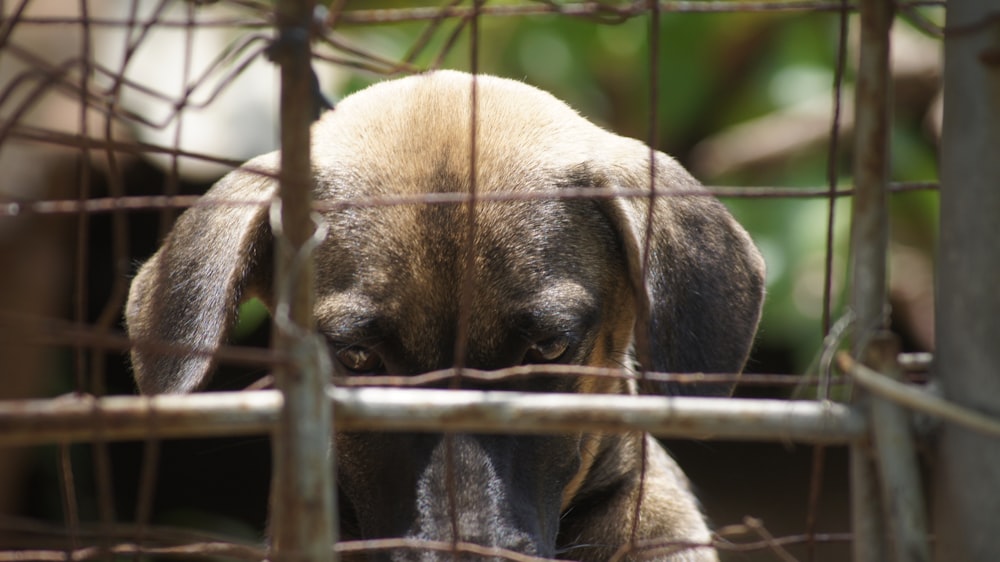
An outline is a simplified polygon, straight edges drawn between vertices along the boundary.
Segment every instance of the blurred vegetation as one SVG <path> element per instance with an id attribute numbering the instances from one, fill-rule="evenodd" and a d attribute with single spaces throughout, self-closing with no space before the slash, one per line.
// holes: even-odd
<path id="1" fill-rule="evenodd" d="M 656 147 L 674 156 L 707 185 L 821 188 L 828 185 L 829 135 L 841 23 L 838 13 L 774 12 L 742 13 L 678 13 L 666 11 L 660 14 L 659 51 L 650 53 L 650 15 L 613 22 L 607 16 L 588 18 L 548 15 L 519 17 L 489 16 L 481 17 L 477 67 L 480 72 L 520 79 L 556 94 L 593 121 L 622 135 L 649 139 L 651 56 L 656 56 Z M 829 200 L 823 198 L 729 199 L 724 201 L 750 231 L 765 254 L 770 269 L 767 301 L 759 346 L 787 356 L 777 365 L 759 365 L 763 368 L 803 373 L 821 348 Z M 937 40 L 921 34 L 900 19 L 895 26 L 909 39 L 892 47 L 906 51 L 916 42 L 920 52 L 906 53 L 927 63 L 920 80 L 897 79 L 891 179 L 898 182 L 933 182 L 937 179 L 936 137 L 928 126 L 928 112 L 939 86 L 934 67 Z M 774 119 L 797 108 L 819 103 L 819 121 L 798 125 L 811 140 L 797 144 L 768 160 L 719 170 L 704 162 L 705 142 L 749 121 Z M 894 243 L 913 249 L 928 264 L 936 237 L 937 193 L 933 190 L 894 195 L 892 203 Z M 393 24 L 343 26 L 349 41 L 393 61 L 402 59 L 432 23 L 423 21 Z M 845 296 L 850 200 L 843 197 L 835 208 L 832 319 L 842 314 Z M 448 19 L 433 34 L 430 43 L 413 61 L 418 68 L 433 67 L 460 22 Z M 839 188 L 851 187 L 851 141 L 849 123 L 844 130 L 834 168 Z M 443 67 L 469 70 L 471 66 L 469 35 L 463 31 L 439 64 Z M 415 3 L 402 1 L 347 1 L 346 9 L 412 8 Z M 842 95 L 844 106 L 851 106 L 855 49 L 848 49 Z M 373 74 L 355 73 L 343 94 L 383 78 Z M 919 350 L 933 344 L 925 338 L 911 338 L 910 347 Z M 786 129 L 764 127 L 764 137 L 784 134 Z M 779 142 L 783 139 L 752 138 L 742 144 Z M 927 333 L 930 326 L 904 326 L 902 330 Z M 922 15 L 940 21 L 941 12 L 927 9 Z M 852 15 L 852 39 L 857 27 Z"/>

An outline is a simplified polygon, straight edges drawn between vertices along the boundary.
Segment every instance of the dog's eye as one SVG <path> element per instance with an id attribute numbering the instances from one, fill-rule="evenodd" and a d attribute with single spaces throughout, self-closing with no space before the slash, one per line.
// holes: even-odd
<path id="1" fill-rule="evenodd" d="M 561 335 L 537 342 L 530 347 L 525 354 L 524 363 L 528 364 L 533 363 L 544 363 L 553 362 L 561 358 L 566 352 L 569 346 L 569 338 Z"/>
<path id="2" fill-rule="evenodd" d="M 382 366 L 382 359 L 376 352 L 370 349 L 358 346 L 350 346 L 339 350 L 335 354 L 338 361 L 349 371 L 360 373 L 370 373 L 379 370 Z"/>

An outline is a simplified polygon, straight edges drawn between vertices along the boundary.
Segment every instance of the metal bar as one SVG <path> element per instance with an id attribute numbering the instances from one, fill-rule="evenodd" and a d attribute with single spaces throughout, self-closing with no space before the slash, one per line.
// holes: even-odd
<path id="1" fill-rule="evenodd" d="M 921 485 L 913 434 L 907 412 L 897 403 L 878 396 L 870 396 L 871 416 L 871 430 L 873 434 L 878 468 L 881 481 L 882 501 L 887 510 L 888 526 L 892 532 L 893 542 L 892 555 L 897 562 L 930 562 L 930 551 L 927 539 L 926 509 Z M 903 373 L 896 360 L 899 353 L 899 339 L 889 332 L 882 332 L 873 339 L 868 349 L 868 362 L 877 368 L 881 377 L 899 381 Z"/>
<path id="2" fill-rule="evenodd" d="M 334 423 L 338 431 L 397 431 L 506 433 L 554 433 L 586 430 L 612 432 L 647 431 L 659 436 L 713 440 L 763 440 L 841 445 L 866 437 L 867 421 L 858 411 L 838 403 L 803 401 L 678 397 L 523 393 L 492 391 L 336 387 L 325 391 L 334 406 Z M 68 397 L 50 400 L 0 401 L 0 446 L 89 441 L 99 429 L 107 440 L 141 440 L 153 435 L 166 438 L 264 434 L 276 424 L 284 401 L 279 391 L 255 391 L 146 396 Z"/>
<path id="3" fill-rule="evenodd" d="M 849 472 L 851 484 L 851 511 L 853 538 L 852 549 L 853 555 L 852 559 L 861 562 L 877 562 L 885 560 L 884 527 L 881 517 L 879 495 L 870 442 L 855 442 L 851 446 Z"/>
<path id="4" fill-rule="evenodd" d="M 571 3 L 547 3 L 501 4 L 482 8 L 481 13 L 485 16 L 505 17 L 553 14 L 581 17 L 630 18 L 646 14 L 651 10 L 646 2 L 624 3 L 616 8 L 615 4 L 592 2 L 575 2 Z M 792 1 L 705 1 L 661 0 L 658 4 L 661 10 L 676 13 L 737 13 L 760 12 L 836 12 L 843 8 L 839 1 L 812 0 Z M 472 9 L 465 6 L 455 6 L 447 8 L 429 7 L 350 10 L 338 15 L 338 21 L 347 24 L 385 24 L 438 19 L 442 17 L 468 17 Z M 900 7 L 943 6 L 945 0 L 910 0 L 899 2 Z M 848 5 L 851 10 L 857 9 L 859 2 L 853 2 Z"/>
<path id="5" fill-rule="evenodd" d="M 0 199 L 0 218 L 32 214 L 107 213 L 122 209 L 135 210 L 161 209 L 167 207 L 182 209 L 198 204 L 251 205 L 255 203 L 244 201 L 225 201 L 209 202 L 196 195 L 165 196 L 161 195 L 137 195 L 112 198 L 93 197 L 84 201 L 77 200 L 9 201 Z M 657 197 L 713 197 L 739 199 L 753 199 L 776 198 L 787 199 L 845 197 L 855 195 L 852 188 L 841 188 L 831 193 L 828 187 L 732 186 L 705 186 L 696 190 L 654 190 Z M 319 207 L 352 208 L 400 205 L 411 205 L 417 203 L 443 205 L 466 204 L 470 197 L 468 193 L 436 193 L 416 195 L 403 194 L 372 196 L 333 203 L 325 202 Z M 522 192 L 502 191 L 477 194 L 480 201 L 518 201 L 530 198 L 534 200 L 562 198 L 601 199 L 613 196 L 593 192 L 585 188 L 566 188 L 540 191 L 529 195 Z M 895 182 L 889 185 L 889 192 L 933 191 L 939 188 L 934 182 Z M 649 197 L 650 189 L 623 190 L 614 193 L 613 197 Z"/>
<path id="6" fill-rule="evenodd" d="M 855 94 L 856 115 L 854 157 L 854 175 L 856 187 L 852 208 L 851 247 L 851 308 L 854 314 L 853 354 L 861 358 L 870 335 L 886 325 L 887 284 L 886 277 L 889 223 L 887 199 L 890 116 L 890 101 L 889 34 L 893 13 L 892 0 L 865 0 L 860 3 L 860 55 Z M 853 554 L 855 562 L 881 562 L 887 559 L 884 541 L 885 535 L 870 442 L 859 441 L 851 446 L 852 518 L 855 538 Z M 857 404 L 867 409 L 868 401 L 863 391 L 855 393 Z"/>
<path id="7" fill-rule="evenodd" d="M 838 355 L 838 363 L 845 372 L 849 372 L 854 381 L 863 386 L 870 392 L 916 413 L 940 419 L 979 433 L 996 438 L 1000 438 L 1000 416 L 990 416 L 971 409 L 962 407 L 941 397 L 936 393 L 894 380 L 853 361 L 849 356 Z"/>
<path id="8" fill-rule="evenodd" d="M 272 206 L 271 225 L 276 237 L 275 282 L 276 305 L 274 343 L 275 349 L 288 353 L 292 361 L 274 368 L 275 386 L 282 393 L 283 403 L 272 439 L 272 471 L 270 511 L 271 560 L 286 562 L 335 560 L 332 546 L 336 541 L 336 515 L 334 511 L 333 460 L 330 400 L 324 400 L 324 390 L 330 375 L 326 350 L 315 342 L 313 308 L 315 275 L 311 247 L 318 226 L 313 222 L 310 126 L 317 116 L 318 93 L 312 68 L 310 41 L 316 0 L 284 0 L 276 3 L 277 36 L 269 51 L 281 70 L 281 163 L 277 207 Z"/>
<path id="9" fill-rule="evenodd" d="M 892 19 L 892 4 L 890 0 L 869 0 L 861 4 L 861 48 L 856 91 L 856 128 L 854 154 L 855 191 L 852 210 L 851 245 L 852 283 L 851 306 L 855 316 L 856 357 L 867 337 L 887 325 L 887 285 L 886 278 L 889 231 L 888 194 L 890 117 L 889 31 Z"/>
<path id="10" fill-rule="evenodd" d="M 948 0 L 944 75 L 945 89 L 941 167 L 940 239 L 937 263 L 936 325 L 937 345 L 933 374 L 944 398 L 964 408 L 997 418 L 1000 414 L 1000 346 L 997 339 L 1000 332 L 1000 244 L 997 237 L 997 218 L 1000 214 L 1000 68 L 1000 25 L 996 0 Z M 948 422 L 942 424 L 932 451 L 935 536 L 935 555 L 938 560 L 1000 560 L 1000 541 L 996 540 L 1000 512 L 1000 439 Z"/>

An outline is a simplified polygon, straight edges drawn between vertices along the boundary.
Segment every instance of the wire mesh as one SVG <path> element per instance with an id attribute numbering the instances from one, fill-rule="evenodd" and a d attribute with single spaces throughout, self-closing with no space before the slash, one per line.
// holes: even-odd
<path id="1" fill-rule="evenodd" d="M 452 2 L 414 7 L 408 3 L 302 2 L 133 0 L 122 2 L 0 1 L 0 258 L 12 273 L 0 285 L 0 356 L 5 374 L 0 430 L 0 560 L 79 560 L 145 556 L 291 560 L 397 552 L 436 553 L 457 559 L 540 560 L 537 556 L 459 538 L 441 540 L 395 537 L 338 541 L 329 534 L 346 501 L 333 495 L 335 458 L 325 455 L 332 431 L 444 431 L 447 455 L 456 455 L 451 435 L 466 433 L 647 432 L 679 440 L 717 440 L 708 446 L 678 441 L 671 446 L 696 486 L 715 528 L 710 542 L 637 537 L 641 500 L 635 502 L 629 541 L 612 547 L 609 559 L 659 559 L 716 548 L 725 560 L 839 560 L 863 540 L 847 518 L 846 444 L 870 456 L 868 410 L 846 404 L 844 390 L 856 383 L 897 405 L 994 431 L 996 422 L 933 400 L 913 385 L 890 385 L 850 358 L 834 359 L 851 329 L 838 326 L 844 284 L 866 293 L 876 305 L 927 302 L 894 294 L 904 283 L 845 281 L 840 199 L 858 200 L 868 185 L 844 186 L 846 131 L 865 134 L 874 119 L 888 119 L 887 103 L 928 105 L 899 99 L 927 68 L 892 67 L 896 93 L 885 82 L 862 94 L 864 68 L 854 68 L 849 30 L 861 4 L 843 1 L 763 2 Z M 594 366 L 520 366 L 483 372 L 466 367 L 476 279 L 467 272 L 455 296 L 460 317 L 454 340 L 455 368 L 405 376 L 336 376 L 324 393 L 326 349 L 312 338 L 311 213 L 348 213 L 363 209 L 437 207 L 468 208 L 465 261 L 475 261 L 476 208 L 497 203 L 616 199 L 650 200 L 710 196 L 761 208 L 790 201 L 824 201 L 823 216 L 807 229 L 823 246 L 820 278 L 803 275 L 786 292 L 819 294 L 813 349 L 817 366 L 784 368 L 755 353 L 746 374 L 660 373 Z M 484 133 L 475 112 L 479 83 L 472 81 L 468 190 L 459 193 L 367 194 L 344 200 L 293 200 L 313 182 L 306 125 L 328 102 L 367 83 L 441 67 L 502 74 L 505 50 L 521 49 L 521 69 L 549 50 L 568 67 L 575 53 L 559 58 L 554 34 L 606 37 L 597 50 L 629 49 L 622 29 L 643 35 L 628 72 L 594 68 L 588 78 L 616 91 L 614 100 L 564 86 L 557 93 L 615 120 L 615 104 L 644 105 L 640 122 L 617 121 L 649 147 L 648 187 L 658 182 L 653 150 L 685 145 L 683 159 L 732 184 L 754 177 L 753 167 L 774 167 L 797 158 L 801 147 L 825 143 L 825 172 L 804 185 L 709 186 L 706 190 L 625 189 L 609 193 L 569 188 L 525 192 L 479 190 L 477 141 Z M 291 245 L 274 272 L 275 292 L 306 300 L 273 313 L 274 337 L 258 303 L 241 308 L 239 343 L 199 348 L 126 336 L 120 319 L 137 262 L 150 256 L 184 209 L 260 207 L 273 202 L 203 198 L 204 190 L 226 171 L 280 146 L 287 157 L 278 167 L 246 165 L 248 174 L 292 186 L 272 213 L 274 235 Z M 685 92 L 671 80 L 683 58 L 683 22 L 704 26 L 705 17 L 765 18 L 751 30 L 762 33 L 791 26 L 788 14 L 820 16 L 830 28 L 831 105 L 772 114 L 722 133 L 692 126 L 693 134 L 713 137 L 695 147 L 670 134 Z M 211 393 L 136 397 L 124 356 L 128 349 L 200 355 L 222 368 Z M 678 386 L 738 383 L 738 399 L 638 396 L 509 394 L 479 389 L 540 377 Z M 885 198 L 936 192 L 936 181 L 884 175 L 877 187 Z M 896 2 L 896 11 L 923 30 L 944 32 L 932 23 L 943 2 Z M 452 537 L 459 537 L 459 473 L 452 467 L 444 474 Z M 884 253 L 851 269 L 864 276 L 885 263 L 890 241 L 863 238 L 850 247 Z M 768 129 L 794 138 L 785 146 L 745 140 Z M 921 350 L 918 321 L 907 323 L 891 318 Z M 638 330 L 635 353 L 644 365 L 650 343 Z M 757 44 L 748 35 L 724 46 L 736 50 Z M 535 71 L 531 76 L 552 90 L 560 83 Z M 646 283 L 650 265 L 645 260 L 633 287 Z M 904 379 L 918 385 L 926 380 L 920 367 Z M 637 486 L 645 486 L 645 439 Z M 202 501 L 230 483 L 238 490 Z M 779 494 L 800 494 L 804 501 L 773 500 Z M 735 75 L 754 65 L 743 60 L 730 69 Z M 871 223 L 886 230 L 888 217 L 879 214 Z M 896 357 L 875 367 L 897 371 Z"/>

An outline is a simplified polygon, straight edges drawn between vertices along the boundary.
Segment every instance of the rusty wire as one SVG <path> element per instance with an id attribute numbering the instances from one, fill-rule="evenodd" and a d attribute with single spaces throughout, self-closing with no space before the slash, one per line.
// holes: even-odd
<path id="1" fill-rule="evenodd" d="M 650 3 L 646 0 L 635 0 L 623 5 L 616 5 L 599 2 L 544 2 L 488 6 L 479 11 L 483 16 L 514 17 L 520 16 L 555 15 L 592 18 L 608 23 L 617 23 L 623 20 L 648 14 L 652 3 L 665 12 L 690 13 L 777 12 L 837 12 L 842 10 L 841 2 L 834 0 L 772 1 L 729 1 L 723 0 L 707 1 L 665 0 Z M 460 6 L 446 8 L 430 7 L 346 11 L 336 17 L 338 22 L 356 24 L 381 24 L 440 19 L 443 12 L 446 17 L 466 17 L 472 9 Z M 910 8 L 929 6 L 945 6 L 945 0 L 916 0 L 899 2 L 900 7 Z M 853 3 L 849 6 L 852 11 L 857 9 L 858 3 Z"/>
<path id="2" fill-rule="evenodd" d="M 268 201 L 233 200 L 217 199 L 206 200 L 194 195 L 155 195 L 151 196 L 96 197 L 83 200 L 0 200 L 0 217 L 11 217 L 28 214 L 73 214 L 83 212 L 90 214 L 115 212 L 120 210 L 183 209 L 197 205 L 214 206 L 264 206 Z M 725 199 L 804 199 L 852 197 L 854 189 L 843 188 L 831 193 L 827 188 L 816 188 L 707 186 L 697 190 L 653 190 L 655 197 L 717 197 Z M 414 195 L 390 195 L 368 196 L 341 201 L 317 201 L 314 205 L 315 210 L 327 212 L 355 208 L 407 205 L 463 205 L 470 201 L 470 195 L 463 193 L 429 193 Z M 513 191 L 501 191 L 477 194 L 477 200 L 484 202 L 508 202 L 562 199 L 645 198 L 651 191 L 638 189 L 602 192 L 589 188 L 561 188 L 557 190 L 541 190 L 529 194 Z M 931 182 L 895 182 L 888 187 L 892 193 L 937 190 L 938 184 Z M 267 177 L 273 177 L 274 173 L 243 167 L 243 169 Z M 188 157 L 191 153 L 163 151 L 169 154 Z M 226 159 L 213 159 L 214 162 L 227 163 Z"/>
<path id="3" fill-rule="evenodd" d="M 120 555 L 134 555 L 138 554 L 185 558 L 200 555 L 212 555 L 229 559 L 254 561 L 267 560 L 267 551 L 262 547 L 230 540 L 225 537 L 154 525 L 148 529 L 151 545 L 117 541 L 107 547 L 110 552 Z M 729 525 L 717 530 L 710 546 L 724 551 L 746 553 L 763 551 L 784 552 L 785 547 L 803 544 L 812 541 L 823 543 L 843 543 L 851 540 L 850 533 L 821 533 L 814 536 L 798 535 L 774 537 L 760 520 L 748 516 L 741 524 Z M 334 546 L 340 554 L 396 549 L 435 551 L 453 551 L 456 544 L 412 539 L 377 539 L 361 541 L 343 541 Z M 73 547 L 68 551 L 62 548 L 24 550 L 13 553 L 0 551 L 0 562 L 51 562 L 92 560 L 101 558 L 105 554 L 95 547 Z M 46 546 L 59 544 L 60 530 L 18 520 L 3 521 L 4 527 L 39 537 L 39 544 Z M 458 552 L 480 555 L 495 556 L 516 562 L 544 562 L 549 560 L 494 548 L 484 547 L 470 543 L 457 543 Z M 703 548 L 710 545 L 699 543 L 662 543 L 647 541 L 638 545 L 640 556 L 660 552 L 665 549 Z M 110 535 L 114 539 L 124 539 L 136 533 L 135 527 L 118 524 Z M 88 529 L 80 533 L 87 538 L 97 537 L 100 533 L 94 529 Z"/>

